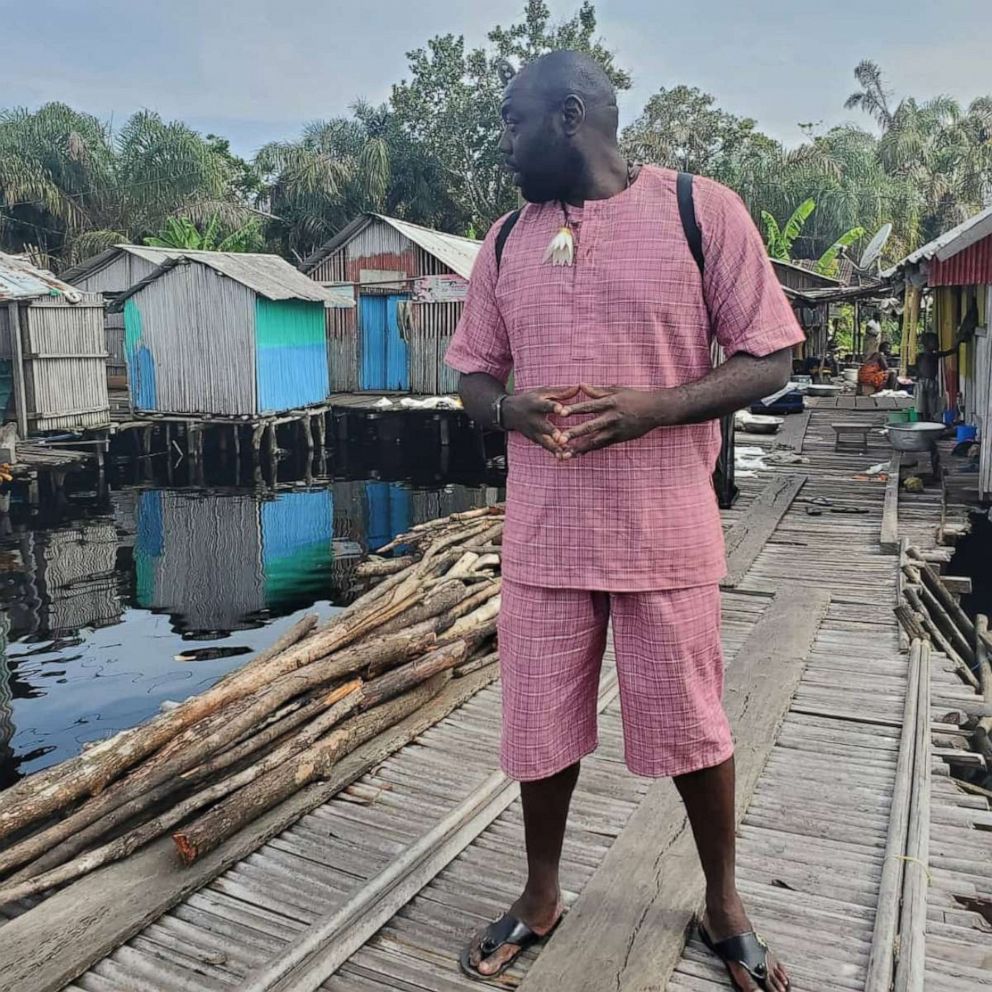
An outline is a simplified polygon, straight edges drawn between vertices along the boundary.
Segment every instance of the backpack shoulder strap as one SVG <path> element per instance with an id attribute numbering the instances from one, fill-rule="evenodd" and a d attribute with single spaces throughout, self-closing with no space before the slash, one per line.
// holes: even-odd
<path id="1" fill-rule="evenodd" d="M 494 244 L 497 273 L 499 272 L 504 249 L 508 238 L 520 217 L 522 210 L 518 209 L 507 216 L 497 234 Z"/>
<path id="2" fill-rule="evenodd" d="M 679 213 L 686 240 L 701 274 L 704 272 L 705 264 L 701 232 L 696 217 L 693 193 L 693 177 L 690 173 L 680 172 L 677 177 L 677 184 L 676 189 Z"/>

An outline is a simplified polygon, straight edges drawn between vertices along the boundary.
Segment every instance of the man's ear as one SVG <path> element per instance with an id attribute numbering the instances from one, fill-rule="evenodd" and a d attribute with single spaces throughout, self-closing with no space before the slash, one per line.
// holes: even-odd
<path id="1" fill-rule="evenodd" d="M 576 95 L 570 93 L 561 103 L 561 114 L 564 133 L 570 136 L 575 134 L 585 120 L 586 110 L 582 99 Z"/>

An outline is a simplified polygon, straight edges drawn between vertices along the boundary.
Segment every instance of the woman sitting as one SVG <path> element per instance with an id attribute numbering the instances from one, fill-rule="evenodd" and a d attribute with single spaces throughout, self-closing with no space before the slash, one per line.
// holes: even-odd
<path id="1" fill-rule="evenodd" d="M 896 370 L 890 370 L 888 362 L 890 357 L 891 345 L 887 342 L 883 342 L 876 351 L 868 356 L 860 367 L 858 374 L 858 383 L 864 387 L 870 387 L 874 393 L 883 390 L 895 390 L 898 384 Z"/>

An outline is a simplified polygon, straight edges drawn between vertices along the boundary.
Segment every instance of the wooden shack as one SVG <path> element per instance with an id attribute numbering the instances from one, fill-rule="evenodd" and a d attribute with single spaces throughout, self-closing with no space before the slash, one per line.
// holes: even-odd
<path id="1" fill-rule="evenodd" d="M 110 248 L 63 272 L 61 278 L 83 292 L 102 295 L 106 303 L 112 303 L 138 282 L 150 275 L 163 262 L 182 254 L 182 250 L 123 244 Z M 111 389 L 126 389 L 126 359 L 124 349 L 124 319 L 122 311 L 107 310 L 105 317 L 107 378 Z"/>
<path id="2" fill-rule="evenodd" d="M 187 252 L 167 260 L 116 299 L 112 309 L 124 311 L 126 361 L 135 411 L 202 417 L 253 418 L 325 403 L 328 395 L 328 369 L 324 308 L 353 305 L 350 300 L 309 280 L 281 258 L 273 255 L 211 252 Z"/>
<path id="3" fill-rule="evenodd" d="M 915 364 L 920 344 L 918 331 L 921 313 L 930 308 L 932 317 L 929 329 L 937 333 L 941 350 L 953 349 L 958 328 L 972 305 L 978 311 L 978 328 L 970 341 L 941 363 L 942 384 L 947 408 L 961 414 L 968 425 L 978 427 L 980 442 L 978 497 L 982 500 L 992 499 L 992 339 L 990 335 L 992 316 L 992 210 L 990 206 L 907 256 L 886 275 L 901 285 L 904 301 L 904 327 L 903 336 L 906 364 Z"/>
<path id="4" fill-rule="evenodd" d="M 334 311 L 326 315 L 331 393 L 362 391 L 406 391 L 423 396 L 454 392 L 458 376 L 444 365 L 443 358 L 463 309 L 471 269 L 482 242 L 436 231 L 398 219 L 376 214 L 362 214 L 303 263 L 303 273 L 327 287 L 350 285 L 357 291 L 358 305 L 355 311 Z"/>
<path id="5" fill-rule="evenodd" d="M 103 429 L 109 424 L 109 405 L 105 372 L 104 304 L 101 296 L 82 293 L 24 258 L 0 253 L 0 410 L 5 421 L 16 421 L 20 437 L 47 432 L 76 432 Z"/>

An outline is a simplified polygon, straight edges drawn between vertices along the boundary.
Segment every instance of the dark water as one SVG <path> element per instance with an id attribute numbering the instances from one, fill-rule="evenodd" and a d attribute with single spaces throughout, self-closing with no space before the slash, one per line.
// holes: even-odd
<path id="1" fill-rule="evenodd" d="M 167 485 L 160 471 L 120 464 L 108 492 L 101 496 L 84 488 L 34 514 L 16 505 L 0 519 L 0 787 L 76 753 L 86 744 L 150 717 L 167 700 L 179 700 L 204 689 L 256 650 L 266 647 L 306 611 L 326 618 L 350 598 L 356 559 L 418 522 L 497 500 L 499 479 L 488 478 L 480 459 L 401 444 L 386 450 L 361 445 L 333 453 L 326 476 L 298 480 L 281 468 L 279 483 L 253 487 L 227 485 L 217 470 L 206 487 Z"/>

